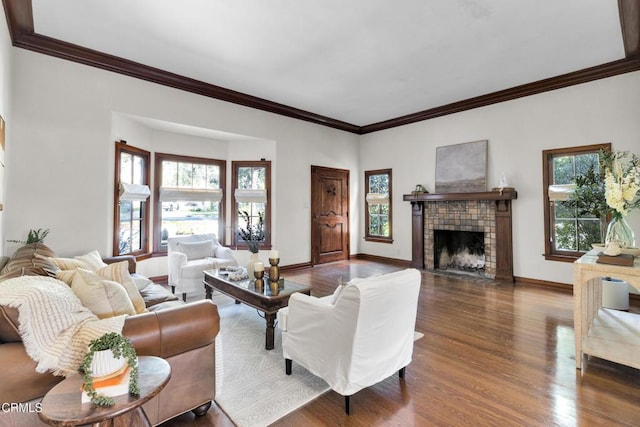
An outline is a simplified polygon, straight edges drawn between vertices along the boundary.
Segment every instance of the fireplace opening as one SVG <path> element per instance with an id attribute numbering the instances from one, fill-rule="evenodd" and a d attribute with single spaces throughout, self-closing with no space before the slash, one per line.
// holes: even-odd
<path id="1" fill-rule="evenodd" d="M 480 232 L 447 230 L 434 230 L 434 268 L 442 270 L 453 270 L 459 272 L 484 274 L 485 262 L 484 232 Z"/>

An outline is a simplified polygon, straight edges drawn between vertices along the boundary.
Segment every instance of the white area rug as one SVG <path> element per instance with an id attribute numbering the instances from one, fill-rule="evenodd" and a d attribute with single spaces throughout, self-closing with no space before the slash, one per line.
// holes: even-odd
<path id="1" fill-rule="evenodd" d="M 311 374 L 305 369 L 294 363 L 291 376 L 285 374 L 285 364 L 282 352 L 280 331 L 276 326 L 275 348 L 269 351 L 265 350 L 265 321 L 256 310 L 243 304 L 236 304 L 231 298 L 218 294 L 213 296 L 213 301 L 218 305 L 221 321 L 221 331 L 216 340 L 216 402 L 238 427 L 261 427 L 272 423 L 328 391 L 329 387 L 325 381 Z"/>

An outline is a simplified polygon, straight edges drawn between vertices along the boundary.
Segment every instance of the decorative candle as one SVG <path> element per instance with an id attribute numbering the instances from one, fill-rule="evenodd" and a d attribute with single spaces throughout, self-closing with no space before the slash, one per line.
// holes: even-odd
<path id="1" fill-rule="evenodd" d="M 278 250 L 271 250 L 269 256 L 269 258 L 275 259 L 279 258 L 279 254 Z"/>
<path id="2" fill-rule="evenodd" d="M 264 266 L 263 262 L 256 262 L 254 265 L 254 271 L 264 271 Z"/>

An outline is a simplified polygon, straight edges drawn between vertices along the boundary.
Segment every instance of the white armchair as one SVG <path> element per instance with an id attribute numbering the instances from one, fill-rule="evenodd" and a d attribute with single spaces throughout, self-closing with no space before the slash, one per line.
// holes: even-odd
<path id="1" fill-rule="evenodd" d="M 237 266 L 238 262 L 234 255 L 232 250 L 221 245 L 214 234 L 196 234 L 184 236 L 170 237 L 168 241 L 168 281 L 173 293 L 180 293 L 185 301 L 187 293 L 204 289 L 203 280 L 203 270 L 218 268 L 225 266 Z"/>
<path id="2" fill-rule="evenodd" d="M 350 413 L 349 396 L 362 389 L 377 383 L 397 372 L 403 379 L 405 367 L 412 361 L 415 324 L 421 276 L 415 268 L 352 281 L 337 288 L 333 295 L 321 298 L 295 293 L 290 297 L 289 306 L 278 311 L 278 325 L 282 332 L 282 345 L 287 376 L 291 374 L 292 360 L 301 365 L 315 375 L 324 379 L 334 391 L 345 396 L 345 410 Z"/>

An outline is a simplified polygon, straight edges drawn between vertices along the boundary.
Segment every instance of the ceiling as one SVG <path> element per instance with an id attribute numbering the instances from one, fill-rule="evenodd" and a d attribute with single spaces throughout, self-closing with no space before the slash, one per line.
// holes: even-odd
<path id="1" fill-rule="evenodd" d="M 200 94 L 357 133 L 364 133 L 640 69 L 640 8 L 636 0 L 603 1 L 599 0 L 407 0 L 398 3 L 387 0 L 270 0 L 183 0 L 3 0 L 14 45 Z"/>

